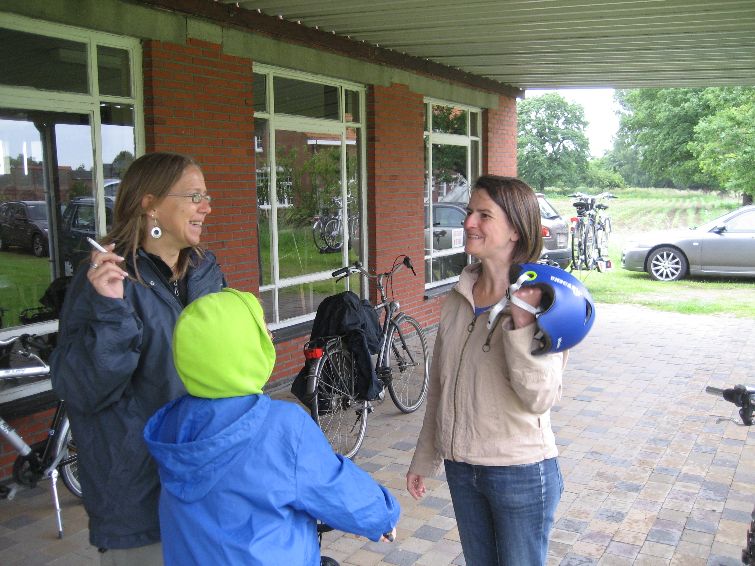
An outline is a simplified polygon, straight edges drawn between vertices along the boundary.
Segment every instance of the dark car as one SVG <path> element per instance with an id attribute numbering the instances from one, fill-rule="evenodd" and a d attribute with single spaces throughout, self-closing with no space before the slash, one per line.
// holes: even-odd
<path id="1" fill-rule="evenodd" d="M 46 256 L 49 250 L 47 205 L 45 201 L 11 201 L 0 204 L 0 250 L 15 246 L 30 250 L 35 256 L 40 257 Z"/>
<path id="2" fill-rule="evenodd" d="M 651 232 L 641 235 L 625 247 L 622 253 L 622 268 L 632 271 L 645 271 L 654 279 L 660 281 L 675 281 L 688 276 L 724 276 L 755 277 L 755 206 L 750 205 L 734 210 L 696 228 Z"/>
<path id="3" fill-rule="evenodd" d="M 61 254 L 65 275 L 72 275 L 80 263 L 88 258 L 91 248 L 86 237 L 96 239 L 95 200 L 90 197 L 79 197 L 74 199 L 66 206 L 63 216 L 60 234 L 60 244 Z M 105 197 L 106 211 L 106 226 L 108 231 L 112 224 L 112 211 L 114 199 L 110 197 Z"/>
<path id="4" fill-rule="evenodd" d="M 454 202 L 439 202 L 433 204 L 433 228 L 425 228 L 425 247 L 429 250 L 431 238 L 434 250 L 442 250 L 454 247 L 463 247 L 465 243 L 463 224 L 466 214 L 466 203 Z M 559 267 L 566 268 L 571 260 L 571 250 L 569 244 L 569 226 L 550 203 L 543 194 L 537 193 L 540 209 L 543 240 L 543 249 L 540 258 L 547 258 L 558 263 Z M 426 227 L 428 222 L 426 218 Z"/>

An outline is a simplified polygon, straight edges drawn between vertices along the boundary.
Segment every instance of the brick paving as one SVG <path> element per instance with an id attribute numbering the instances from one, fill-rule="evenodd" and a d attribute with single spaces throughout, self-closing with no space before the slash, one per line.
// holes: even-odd
<path id="1" fill-rule="evenodd" d="M 633 306 L 598 305 L 596 325 L 588 341 L 573 350 L 565 376 L 563 398 L 552 414 L 566 484 L 549 547 L 548 566 L 607 565 L 652 565 L 717 566 L 738 565 L 755 499 L 755 430 L 742 425 L 735 406 L 703 391 L 706 385 L 725 387 L 740 383 L 755 384 L 755 320 L 720 316 L 680 315 Z M 339 560 L 343 566 L 465 564 L 445 478 L 428 479 L 428 496 L 416 503 L 405 493 L 404 478 L 421 424 L 423 409 L 411 415 L 400 414 L 388 397 L 370 416 L 367 438 L 355 461 L 393 491 L 404 508 L 395 544 L 375 543 L 336 531 L 325 535 L 322 552 Z M 86 515 L 81 505 L 61 485 L 65 538 L 58 540 L 47 485 L 20 491 L 12 501 L 0 500 L 0 564 L 88 565 L 98 563 L 97 553 L 87 543 Z M 291 398 L 284 390 L 272 394 L 274 398 Z"/>

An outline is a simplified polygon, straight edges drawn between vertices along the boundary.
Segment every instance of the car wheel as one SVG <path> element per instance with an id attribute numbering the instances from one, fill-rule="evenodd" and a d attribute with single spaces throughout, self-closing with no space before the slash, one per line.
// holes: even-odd
<path id="1" fill-rule="evenodd" d="M 46 255 L 46 247 L 45 243 L 41 234 L 35 234 L 32 239 L 32 248 L 33 254 L 37 257 L 42 257 Z"/>
<path id="2" fill-rule="evenodd" d="M 0 233 L 0 251 L 6 250 L 8 246 L 7 247 L 7 243 L 3 238 L 1 234 Z"/>
<path id="3" fill-rule="evenodd" d="M 674 281 L 682 279 L 687 275 L 688 263 L 684 255 L 676 248 L 665 246 L 657 249 L 650 255 L 647 261 L 647 271 L 652 278 L 659 281 Z"/>

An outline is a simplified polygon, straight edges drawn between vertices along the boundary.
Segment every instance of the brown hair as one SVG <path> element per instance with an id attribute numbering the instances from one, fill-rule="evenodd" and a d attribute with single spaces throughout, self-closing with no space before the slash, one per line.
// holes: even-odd
<path id="1" fill-rule="evenodd" d="M 199 167 L 193 159 L 184 155 L 165 152 L 147 153 L 135 160 L 127 169 L 120 184 L 114 204 L 113 224 L 111 229 L 103 239 L 104 244 L 116 243 L 115 252 L 124 257 L 131 256 L 137 278 L 141 281 L 136 264 L 136 254 L 145 232 L 146 212 L 142 207 L 142 199 L 147 195 L 153 195 L 158 203 L 163 200 L 173 186 L 189 166 Z M 176 269 L 176 279 L 182 278 L 189 269 L 192 250 L 202 255 L 201 247 L 193 246 L 180 251 Z"/>
<path id="2" fill-rule="evenodd" d="M 475 182 L 473 190 L 483 189 L 489 196 L 505 213 L 512 226 L 519 236 L 515 244 L 512 261 L 516 263 L 536 262 L 539 258 L 543 243 L 540 210 L 539 204 L 534 190 L 524 182 L 516 178 L 490 175 L 483 175 Z"/>

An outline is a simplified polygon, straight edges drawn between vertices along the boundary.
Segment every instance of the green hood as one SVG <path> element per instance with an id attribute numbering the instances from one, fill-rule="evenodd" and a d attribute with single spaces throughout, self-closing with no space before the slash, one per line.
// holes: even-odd
<path id="1" fill-rule="evenodd" d="M 189 394 L 203 398 L 226 398 L 260 393 L 270 376 L 276 359 L 275 350 L 265 325 L 263 311 L 257 299 L 253 294 L 227 288 L 219 292 L 207 295 L 191 303 L 184 309 L 177 322 L 173 338 L 173 352 L 175 367 Z"/>

